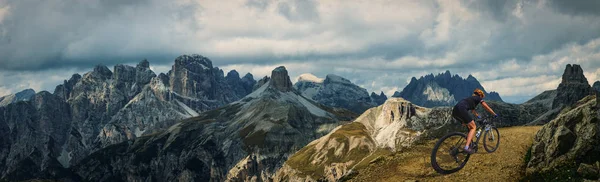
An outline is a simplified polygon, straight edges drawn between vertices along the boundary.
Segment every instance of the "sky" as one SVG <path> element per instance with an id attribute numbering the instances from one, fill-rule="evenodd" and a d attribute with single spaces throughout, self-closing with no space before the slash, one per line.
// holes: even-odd
<path id="1" fill-rule="evenodd" d="M 509 0 L 505 1 L 489 0 L 328 0 L 324 1 L 304 0 L 209 0 L 133 0 L 129 1 L 113 0 L 0 0 L 0 95 L 10 94 L 28 88 L 53 91 L 55 86 L 75 73 L 82 74 L 91 70 L 94 65 L 134 64 L 147 58 L 155 72 L 167 72 L 176 57 L 183 54 L 200 54 L 212 60 L 214 65 L 227 71 L 234 69 L 243 74 L 250 71 L 256 79 L 270 74 L 271 70 L 280 65 L 286 66 L 293 81 L 302 73 L 311 73 L 319 77 L 334 74 L 344 77 L 372 92 L 391 94 L 395 91 L 401 91 L 411 78 L 446 71 L 466 77 L 470 74 L 476 77 L 488 91 L 497 91 L 508 102 L 519 102 L 543 92 L 557 87 L 566 64 L 580 64 L 590 84 L 600 79 L 600 1 L 584 0 Z"/>

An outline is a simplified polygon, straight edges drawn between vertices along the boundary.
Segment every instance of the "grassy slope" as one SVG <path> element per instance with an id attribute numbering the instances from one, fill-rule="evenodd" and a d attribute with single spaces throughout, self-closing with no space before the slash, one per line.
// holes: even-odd
<path id="1" fill-rule="evenodd" d="M 528 126 L 526 127 L 513 127 L 500 129 L 501 141 L 499 149 L 494 153 L 489 154 L 482 149 L 476 154 L 472 156 L 466 166 L 460 171 L 456 173 L 448 175 L 441 175 L 436 173 L 432 168 L 429 162 L 431 152 L 436 140 L 431 140 L 415 146 L 405 151 L 384 157 L 384 159 L 370 164 L 366 169 L 358 170 L 359 174 L 349 181 L 402 181 L 407 180 L 430 181 L 517 181 L 521 179 L 524 174 L 524 156 L 531 145 L 536 132 L 542 127 L 538 126 Z"/>

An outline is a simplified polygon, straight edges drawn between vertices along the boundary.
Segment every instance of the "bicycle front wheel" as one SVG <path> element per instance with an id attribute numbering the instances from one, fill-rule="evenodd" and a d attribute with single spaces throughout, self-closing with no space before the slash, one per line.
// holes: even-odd
<path id="1" fill-rule="evenodd" d="M 434 170 L 441 174 L 450 174 L 456 172 L 460 170 L 464 167 L 470 156 L 470 154 L 467 154 L 463 149 L 466 143 L 466 136 L 464 133 L 456 132 L 447 135 L 438 140 L 434 147 L 432 151 L 431 158 L 431 163 Z"/>
<path id="2" fill-rule="evenodd" d="M 483 141 L 484 146 L 485 150 L 489 153 L 495 152 L 498 148 L 500 143 L 500 137 L 499 130 L 495 127 L 491 127 L 490 130 L 486 131 L 485 130 Z"/>

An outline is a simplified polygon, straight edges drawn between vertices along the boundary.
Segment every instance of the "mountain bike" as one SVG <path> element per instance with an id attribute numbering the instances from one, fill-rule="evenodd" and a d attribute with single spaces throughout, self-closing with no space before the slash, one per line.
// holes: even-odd
<path id="1" fill-rule="evenodd" d="M 439 174 L 450 174 L 458 171 L 462 169 L 470 158 L 470 154 L 464 151 L 464 147 L 468 136 L 464 133 L 458 132 L 454 132 L 444 136 L 437 141 L 431 153 L 431 165 Z M 475 122 L 484 127 L 483 140 L 483 145 L 485 150 L 489 153 L 496 151 L 499 146 L 500 140 L 500 135 L 498 130 L 491 121 L 492 117 L 486 117 Z M 482 133 L 482 127 L 479 127 L 474 138 L 470 145 L 471 149 L 477 153 L 478 145 Z"/>

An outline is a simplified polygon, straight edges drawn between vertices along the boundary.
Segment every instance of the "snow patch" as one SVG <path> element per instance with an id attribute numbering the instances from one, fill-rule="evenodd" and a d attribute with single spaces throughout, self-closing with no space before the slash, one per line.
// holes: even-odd
<path id="1" fill-rule="evenodd" d="M 134 132 L 136 137 L 138 137 L 142 136 L 142 134 L 147 130 L 140 130 L 139 126 L 138 128 L 137 126 Z"/>
<path id="2" fill-rule="evenodd" d="M 326 117 L 327 116 L 327 112 L 320 108 L 316 106 L 309 101 L 303 97 L 296 95 L 291 95 L 294 97 L 305 107 L 308 109 L 311 114 L 322 117 Z"/>
<path id="3" fill-rule="evenodd" d="M 179 106 L 180 106 L 187 112 L 188 116 L 194 117 L 199 115 L 198 113 L 183 103 L 178 100 L 175 100 Z"/>
<path id="4" fill-rule="evenodd" d="M 256 98 L 260 96 L 268 87 L 269 86 L 271 81 L 269 81 L 263 85 L 258 89 L 251 93 L 245 97 L 243 98 Z"/>
<path id="5" fill-rule="evenodd" d="M 303 73 L 305 74 L 301 74 L 298 79 L 298 82 L 310 82 L 319 83 L 323 83 L 324 79 L 323 78 L 319 78 L 316 76 L 310 73 Z"/>
<path id="6" fill-rule="evenodd" d="M 66 168 L 69 168 L 70 164 L 70 160 L 72 159 L 72 152 L 67 152 L 65 147 L 64 149 L 64 146 L 61 152 L 59 157 L 57 157 L 57 159 L 62 166 Z"/>

